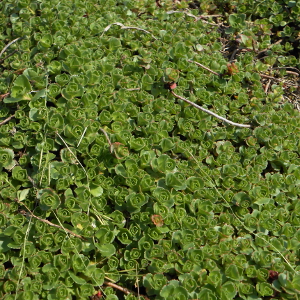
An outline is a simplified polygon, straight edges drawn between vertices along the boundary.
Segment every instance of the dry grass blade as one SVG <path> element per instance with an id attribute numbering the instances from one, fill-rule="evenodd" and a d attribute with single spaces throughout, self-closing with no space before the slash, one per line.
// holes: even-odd
<path id="1" fill-rule="evenodd" d="M 184 14 L 195 19 L 195 21 L 199 21 L 200 20 L 204 23 L 214 26 L 220 26 L 217 24 L 213 23 L 203 20 L 203 19 L 207 18 L 205 19 L 212 17 L 221 17 L 221 15 L 204 15 L 196 16 L 191 13 L 187 11 L 178 11 L 170 10 L 172 11 L 167 11 L 167 15 L 168 14 L 183 13 Z"/>
<path id="2" fill-rule="evenodd" d="M 142 31 L 146 33 L 151 35 L 156 41 L 158 39 L 154 36 L 148 31 L 144 29 L 138 27 L 132 26 L 125 26 L 124 24 L 117 22 L 111 24 L 106 27 L 105 28 L 101 36 L 102 37 L 105 32 L 109 30 L 112 25 L 117 25 L 121 27 L 121 29 L 132 29 Z"/>
<path id="3" fill-rule="evenodd" d="M 19 273 L 19 277 L 17 281 L 17 285 L 16 290 L 15 299 L 17 299 L 20 283 L 22 278 L 21 278 L 25 263 L 26 246 L 26 242 L 27 242 L 30 231 L 31 226 L 32 222 L 32 216 L 30 216 L 29 225 L 27 229 L 24 237 L 23 250 L 22 260 L 21 269 Z"/>

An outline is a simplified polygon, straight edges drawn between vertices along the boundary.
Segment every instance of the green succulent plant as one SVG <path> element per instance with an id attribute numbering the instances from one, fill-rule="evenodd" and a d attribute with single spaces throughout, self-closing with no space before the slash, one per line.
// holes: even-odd
<path id="1" fill-rule="evenodd" d="M 128 0 L 48 1 L 10 0 L 0 4 L 0 69 L 0 258 L 0 299 L 101 299 L 147 299 L 259 299 L 267 297 L 282 299 L 299 299 L 299 294 L 299 180 L 299 112 L 296 108 L 299 70 L 297 24 L 300 6 L 296 1 L 271 0 L 259 1 L 134 1 Z"/>

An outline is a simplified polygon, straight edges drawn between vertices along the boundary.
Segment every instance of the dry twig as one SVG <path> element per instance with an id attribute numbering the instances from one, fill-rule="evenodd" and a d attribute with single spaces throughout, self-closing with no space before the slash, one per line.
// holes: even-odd
<path id="1" fill-rule="evenodd" d="M 0 95 L 0 101 L 1 101 L 6 98 L 6 97 L 10 95 L 10 93 L 7 93 Z"/>
<path id="2" fill-rule="evenodd" d="M 101 132 L 102 131 L 106 138 L 110 147 L 110 152 L 113 153 L 114 147 L 110 140 L 108 135 L 106 131 L 104 129 L 100 128 Z"/>
<path id="3" fill-rule="evenodd" d="M 195 64 L 208 71 L 215 75 L 220 76 L 222 75 L 218 73 L 199 63 L 195 61 L 191 60 L 189 60 L 187 61 Z"/>
<path id="4" fill-rule="evenodd" d="M 133 91 L 140 90 L 140 88 L 129 88 L 125 90 L 129 91 Z"/>
<path id="5" fill-rule="evenodd" d="M 271 80 L 270 78 L 265 86 L 265 87 L 264 91 L 266 95 L 268 92 L 269 87 L 271 82 Z"/>
<path id="6" fill-rule="evenodd" d="M 2 125 L 6 123 L 11 120 L 14 116 L 14 115 L 11 116 L 1 122 L 0 121 L 0 125 Z"/>
<path id="7" fill-rule="evenodd" d="M 22 211 L 20 212 L 25 215 L 29 215 L 31 217 L 38 219 L 40 221 L 45 223 L 49 225 L 60 229 L 66 232 L 67 232 L 72 235 L 81 239 L 85 240 L 85 238 L 75 233 L 70 230 L 59 225 L 53 223 L 45 219 L 43 219 L 33 214 L 33 212 L 29 209 L 25 203 L 21 202 L 17 199 L 14 200 L 21 205 L 22 205 L 26 208 L 28 212 Z"/>
<path id="8" fill-rule="evenodd" d="M 18 50 L 14 50 L 13 52 L 9 54 L 5 57 L 2 59 L 0 59 L 0 63 L 1 63 L 11 56 L 15 54 L 17 51 L 18 53 Z"/>
<path id="9" fill-rule="evenodd" d="M 117 22 L 111 24 L 106 27 L 105 28 L 102 34 L 101 33 L 101 38 L 105 32 L 109 30 L 112 25 L 117 25 L 121 27 L 121 29 L 133 29 L 137 30 L 142 31 L 149 34 L 156 40 L 158 39 L 154 36 L 148 31 L 144 29 L 138 27 L 130 26 L 126 26 L 121 23 Z"/>
<path id="10" fill-rule="evenodd" d="M 223 121 L 229 124 L 234 126 L 246 128 L 250 128 L 251 126 L 251 125 L 236 123 L 226 119 L 226 118 L 223 117 L 216 114 L 217 113 L 212 112 L 209 110 L 202 107 L 187 99 L 176 94 L 172 91 L 170 92 L 176 97 L 182 100 L 199 109 L 217 118 L 218 119 Z"/>
<path id="11" fill-rule="evenodd" d="M 119 145 L 122 143 L 114 142 L 116 143 L 111 143 L 110 139 L 107 133 L 104 129 L 100 128 L 100 129 L 103 133 L 105 136 L 107 140 L 109 145 L 110 153 L 114 153 L 117 159 L 121 159 L 117 154 L 116 149 L 117 145 Z"/>
<path id="12" fill-rule="evenodd" d="M 236 54 L 239 50 L 240 49 L 235 49 L 232 53 L 230 58 L 229 60 L 231 63 L 234 59 Z"/>
<path id="13" fill-rule="evenodd" d="M 286 73 L 288 74 L 290 74 L 298 76 L 300 75 L 296 72 L 290 71 L 287 70 Z"/>
<path id="14" fill-rule="evenodd" d="M 282 41 L 282 39 L 281 39 L 276 42 L 272 44 L 271 44 L 266 48 L 262 50 L 257 53 L 257 56 L 259 56 L 263 55 L 264 51 L 265 52 L 275 45 L 280 44 Z"/>
<path id="15" fill-rule="evenodd" d="M 272 68 L 273 70 L 278 69 L 288 69 L 296 71 L 297 72 L 293 72 L 288 70 L 285 72 L 299 76 L 300 71 L 296 68 L 294 67 L 274 67 Z"/>
<path id="16" fill-rule="evenodd" d="M 136 296 L 138 296 L 142 297 L 147 300 L 150 300 L 147 296 L 139 294 L 126 288 L 124 288 L 116 284 L 111 282 L 105 281 L 104 284 L 111 287 L 121 291 L 127 295 L 132 294 Z"/>
<path id="17" fill-rule="evenodd" d="M 260 74 L 259 72 L 259 74 L 261 77 L 273 80 L 281 82 L 282 80 L 283 79 L 275 78 L 275 77 L 263 74 Z"/>
<path id="18" fill-rule="evenodd" d="M 187 11 L 178 11 L 170 10 L 172 11 L 167 11 L 167 14 L 182 13 L 186 15 L 195 19 L 195 21 L 199 21 L 200 20 L 204 23 L 214 26 L 219 26 L 219 24 L 212 23 L 204 20 L 205 18 L 214 17 L 221 17 L 221 15 L 204 15 L 196 16 Z"/>
<path id="19" fill-rule="evenodd" d="M 261 74 L 259 73 L 260 76 L 264 78 L 265 78 L 279 82 L 283 82 L 284 84 L 285 80 L 286 79 L 280 78 L 276 78 L 272 76 Z M 300 86 L 296 85 L 290 85 L 288 86 L 297 88 Z"/>

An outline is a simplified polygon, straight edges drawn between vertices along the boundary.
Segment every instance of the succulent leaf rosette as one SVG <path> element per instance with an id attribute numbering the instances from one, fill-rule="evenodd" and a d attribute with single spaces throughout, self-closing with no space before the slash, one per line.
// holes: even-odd
<path id="1" fill-rule="evenodd" d="M 5 148 L 1 148 L 0 151 L 0 166 L 5 168 L 7 169 L 11 169 L 13 166 L 14 153 L 12 149 Z"/>
<path id="2" fill-rule="evenodd" d="M 56 192 L 54 190 L 47 188 L 49 189 L 43 189 L 38 191 L 38 196 L 40 201 L 40 205 L 41 209 L 45 210 L 54 209 L 58 208 L 60 204 L 60 199 Z"/>

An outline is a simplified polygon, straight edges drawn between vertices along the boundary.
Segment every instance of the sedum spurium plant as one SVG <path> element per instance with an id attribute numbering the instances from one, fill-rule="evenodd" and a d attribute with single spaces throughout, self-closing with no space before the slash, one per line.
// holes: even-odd
<path id="1" fill-rule="evenodd" d="M 217 1 L 190 2 L 156 1 L 50 1 L 8 0 L 1 4 L 1 26 L 0 133 L 0 209 L 0 298 L 7 299 L 171 299 L 298 299 L 300 290 L 299 257 L 300 232 L 299 227 L 299 113 L 288 100 L 297 101 L 296 80 L 298 69 L 296 24 L 298 4 L 291 1 L 262 1 L 255 5 L 246 0 L 222 5 Z M 244 128 L 234 126 L 188 104 L 186 99 L 235 123 L 249 125 Z"/>

